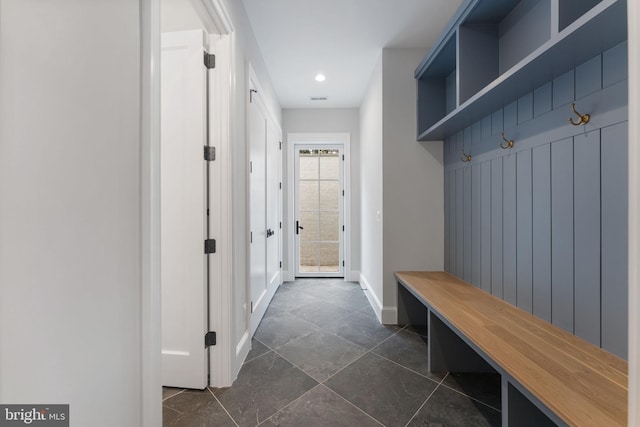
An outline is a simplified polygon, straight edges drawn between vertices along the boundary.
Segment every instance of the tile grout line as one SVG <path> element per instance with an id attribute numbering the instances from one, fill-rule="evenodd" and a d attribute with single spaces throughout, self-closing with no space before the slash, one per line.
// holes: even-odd
<path id="1" fill-rule="evenodd" d="M 356 362 L 362 358 L 366 355 L 373 352 L 373 350 L 397 334 L 398 330 L 395 333 L 384 339 L 379 343 L 370 349 L 367 350 L 361 355 L 328 377 L 320 383 L 330 389 L 325 383 Z M 372 353 L 375 354 L 377 357 L 377 353 Z"/>
<path id="2" fill-rule="evenodd" d="M 498 412 L 502 413 L 502 410 L 494 407 L 478 399 L 463 392 L 459 390 L 457 390 L 451 387 L 446 384 L 442 383 L 441 385 L 446 388 L 468 398 Z M 449 374 L 446 375 L 449 376 Z"/>
<path id="3" fill-rule="evenodd" d="M 256 427 L 261 425 L 271 419 L 276 415 L 282 411 L 283 411 L 289 407 L 309 393 L 316 388 L 322 384 L 318 383 L 313 387 L 305 392 L 301 395 L 291 401 L 268 417 L 258 423 Z"/>
<path id="4" fill-rule="evenodd" d="M 211 389 L 212 388 L 207 387 L 207 389 L 209 392 L 222 408 L 235 425 L 237 427 L 239 427 L 239 425 L 231 415 L 222 403 L 213 392 Z"/>
<path id="5" fill-rule="evenodd" d="M 167 397 L 162 399 L 162 401 L 163 403 L 168 400 L 179 395 L 180 394 L 184 393 L 187 389 L 184 389 L 180 391 Z"/>
<path id="6" fill-rule="evenodd" d="M 391 360 L 384 356 L 374 352 L 375 355 L 387 361 L 413 373 L 419 376 L 439 384 L 443 381 L 441 380 L 436 380 L 425 375 L 410 368 L 405 366 L 398 362 Z M 446 376 L 442 378 L 444 379 L 447 376 L 445 375 Z"/>
<path id="7" fill-rule="evenodd" d="M 351 406 L 355 408 L 362 413 L 373 420 L 377 423 L 384 427 L 385 427 L 384 424 L 379 421 L 371 415 L 353 403 L 348 400 L 344 397 L 324 384 L 319 385 L 323 387 L 338 397 Z"/>
<path id="8" fill-rule="evenodd" d="M 441 384 L 438 384 L 425 400 L 422 404 L 416 411 L 413 415 L 407 422 L 404 427 L 406 427 L 413 421 L 418 414 L 424 407 L 433 395 L 440 387 L 443 384 L 439 383 Z M 446 379 L 446 374 L 445 377 Z"/>

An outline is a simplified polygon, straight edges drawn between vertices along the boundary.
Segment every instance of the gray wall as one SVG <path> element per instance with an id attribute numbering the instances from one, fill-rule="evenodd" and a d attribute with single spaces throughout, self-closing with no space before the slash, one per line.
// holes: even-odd
<path id="1" fill-rule="evenodd" d="M 500 109 L 445 141 L 445 269 L 460 278 L 570 332 L 625 358 L 627 354 L 627 116 L 626 43 L 598 56 Z M 591 122 L 586 126 L 573 127 L 567 122 L 574 99 L 578 111 L 591 113 Z M 497 146 L 502 131 L 516 143 L 512 150 L 501 150 Z M 461 148 L 473 155 L 473 162 L 463 163 L 459 161 Z"/>

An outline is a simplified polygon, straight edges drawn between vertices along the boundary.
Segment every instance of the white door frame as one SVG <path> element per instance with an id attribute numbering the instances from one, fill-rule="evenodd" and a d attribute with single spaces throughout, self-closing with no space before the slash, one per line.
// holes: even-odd
<path id="1" fill-rule="evenodd" d="M 287 237 L 288 247 L 287 263 L 288 269 L 286 280 L 291 281 L 295 280 L 296 269 L 295 238 L 295 206 L 293 202 L 295 198 L 295 145 L 342 145 L 345 158 L 343 167 L 345 195 L 344 200 L 343 222 L 345 226 L 343 256 L 345 261 L 344 272 L 344 281 L 358 280 L 358 278 L 353 278 L 351 272 L 351 229 L 353 225 L 351 219 L 351 195 L 350 162 L 350 133 L 287 133 L 287 195 L 289 215 L 287 219 L 287 227 L 288 233 Z"/>
<path id="2" fill-rule="evenodd" d="M 299 271 L 300 263 L 300 239 L 296 238 L 295 225 L 293 234 L 294 242 L 294 260 L 293 264 L 295 277 L 346 277 L 346 265 L 341 264 L 345 259 L 345 238 L 346 233 L 344 230 L 340 232 L 341 238 L 339 238 L 339 257 L 338 262 L 339 270 L 336 272 L 330 272 L 304 273 Z M 293 203 L 294 209 L 293 223 L 299 219 L 299 205 L 300 201 L 299 186 L 300 179 L 299 156 L 299 150 L 335 149 L 339 150 L 339 155 L 344 155 L 344 146 L 340 144 L 293 144 L 294 156 L 294 162 L 293 166 L 294 172 L 294 179 L 293 183 L 294 189 L 294 199 Z M 345 203 L 346 195 L 339 198 L 339 211 L 341 215 L 339 226 L 346 226 Z M 346 156 L 339 169 L 339 181 L 342 186 L 338 191 L 346 190 L 344 183 L 344 164 L 346 160 Z"/>
<path id="3" fill-rule="evenodd" d="M 246 267 L 246 274 L 248 279 L 246 283 L 247 306 L 252 308 L 246 311 L 249 332 L 245 336 L 248 341 L 255 332 L 266 311 L 270 302 L 282 281 L 282 268 L 280 268 L 276 282 L 268 286 L 260 301 L 252 301 L 251 288 L 251 243 L 247 245 L 248 261 Z M 267 127 L 273 124 L 279 139 L 281 139 L 282 131 L 270 108 L 265 104 L 261 94 L 265 93 L 263 88 L 251 63 L 247 62 L 246 64 L 247 88 L 247 92 L 245 110 L 246 117 L 250 118 L 251 101 L 250 103 L 251 90 L 257 91 L 255 94 L 258 104 L 261 108 L 267 121 Z M 248 216 L 246 235 L 251 237 L 251 232 L 263 232 L 260 230 L 252 230 L 250 217 L 251 201 L 251 183 L 250 170 L 247 168 L 246 188 Z M 249 120 L 245 120 L 245 133 L 249 141 L 250 129 L 250 125 Z M 249 142 L 247 143 L 246 158 L 246 165 L 251 163 Z M 278 175 L 281 180 L 282 174 L 282 163 L 280 159 L 277 166 L 278 170 Z M 265 128 L 265 135 L 267 139 L 264 143 L 268 143 L 268 130 Z M 278 201 L 280 215 L 282 203 L 280 198 Z M 278 245 L 281 251 L 282 243 L 279 239 Z M 265 145 L 265 156 L 267 155 L 266 151 L 267 147 Z M 278 231 L 278 237 L 282 234 Z M 265 168 L 267 158 L 265 157 Z"/>

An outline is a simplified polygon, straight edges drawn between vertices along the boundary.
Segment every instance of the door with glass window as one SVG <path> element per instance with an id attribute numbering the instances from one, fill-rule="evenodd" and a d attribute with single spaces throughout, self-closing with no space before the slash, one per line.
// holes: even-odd
<path id="1" fill-rule="evenodd" d="M 344 203 L 343 168 L 343 150 L 341 145 L 295 146 L 295 210 L 296 216 L 294 226 L 296 249 L 296 277 L 344 277 L 344 266 L 343 247 L 344 225 L 343 209 Z"/>

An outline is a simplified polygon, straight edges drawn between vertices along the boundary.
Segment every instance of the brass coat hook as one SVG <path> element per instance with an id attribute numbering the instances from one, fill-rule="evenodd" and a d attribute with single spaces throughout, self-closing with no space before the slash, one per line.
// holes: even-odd
<path id="1" fill-rule="evenodd" d="M 507 142 L 506 143 L 506 145 L 503 145 L 501 142 L 499 145 L 500 148 L 505 149 L 511 149 L 514 145 L 514 141 L 512 140 L 508 140 L 505 136 L 503 131 L 501 134 L 503 141 Z"/>
<path id="2" fill-rule="evenodd" d="M 464 149 L 461 150 L 463 156 L 460 160 L 463 162 L 470 162 L 472 158 L 473 157 L 469 154 L 466 154 L 464 151 Z"/>
<path id="3" fill-rule="evenodd" d="M 571 116 L 568 120 L 573 126 L 586 125 L 590 120 L 590 115 L 588 114 L 580 114 L 575 108 L 575 103 L 571 103 L 571 107 L 574 113 L 578 116 L 579 119 L 576 123 Z"/>

